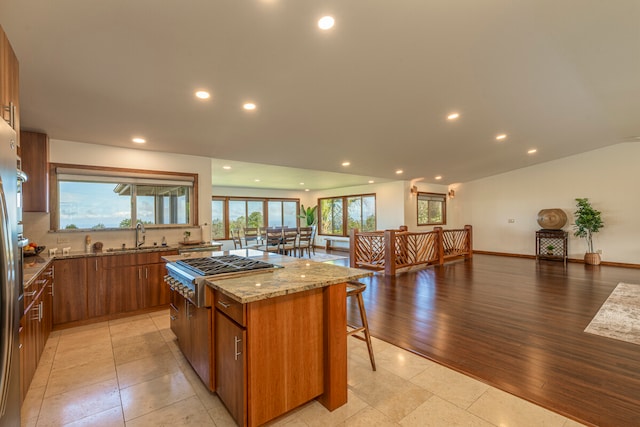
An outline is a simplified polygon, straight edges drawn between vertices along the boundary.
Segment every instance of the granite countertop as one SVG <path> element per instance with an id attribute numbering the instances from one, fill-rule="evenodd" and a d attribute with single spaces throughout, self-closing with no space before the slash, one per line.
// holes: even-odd
<path id="1" fill-rule="evenodd" d="M 37 256 L 24 257 L 23 272 L 23 278 L 24 288 L 26 289 L 30 286 L 32 282 L 50 263 L 54 259 L 49 257 L 37 255 Z"/>
<path id="2" fill-rule="evenodd" d="M 264 273 L 249 274 L 245 276 L 217 279 L 213 276 L 205 277 L 206 283 L 213 288 L 241 303 L 247 303 L 327 286 L 361 278 L 368 277 L 374 274 L 370 271 L 346 267 L 325 263 L 293 258 L 295 261 L 287 262 L 283 268 Z"/>
<path id="3" fill-rule="evenodd" d="M 196 256 L 185 254 L 163 257 L 165 261 L 172 262 L 190 257 L 205 256 L 219 256 L 225 254 L 232 254 L 254 258 L 284 267 L 267 272 L 249 272 L 241 276 L 226 278 L 217 278 L 213 276 L 205 276 L 204 279 L 206 284 L 241 303 L 247 303 L 331 285 L 374 275 L 371 271 L 346 267 L 303 259 L 248 249 L 212 252 L 208 255 L 200 254 Z"/>

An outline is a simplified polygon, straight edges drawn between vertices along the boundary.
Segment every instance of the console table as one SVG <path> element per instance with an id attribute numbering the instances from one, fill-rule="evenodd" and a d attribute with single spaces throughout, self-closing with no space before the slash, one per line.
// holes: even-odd
<path id="1" fill-rule="evenodd" d="M 550 260 L 563 261 L 566 266 L 568 255 L 568 232 L 561 230 L 552 230 L 542 229 L 537 231 L 536 232 L 536 260 L 545 259 Z"/>

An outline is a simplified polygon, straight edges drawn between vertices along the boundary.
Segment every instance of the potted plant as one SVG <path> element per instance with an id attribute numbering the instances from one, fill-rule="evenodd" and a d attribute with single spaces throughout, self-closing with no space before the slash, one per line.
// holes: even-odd
<path id="1" fill-rule="evenodd" d="M 547 255 L 553 255 L 554 253 L 555 246 L 553 245 L 546 245 Z"/>
<path id="2" fill-rule="evenodd" d="M 184 237 L 184 242 L 188 242 L 189 238 L 191 234 L 190 231 L 184 231 L 183 235 Z"/>
<path id="3" fill-rule="evenodd" d="M 317 218 L 316 216 L 317 206 L 318 205 L 311 207 L 305 209 L 304 205 L 301 205 L 300 210 L 300 215 L 297 216 L 300 218 L 306 220 L 306 226 L 311 226 L 316 224 Z"/>
<path id="4" fill-rule="evenodd" d="M 585 238 L 587 243 L 587 251 L 585 254 L 584 260 L 586 264 L 595 265 L 599 265 L 601 261 L 599 253 L 594 252 L 592 238 L 593 234 L 599 231 L 604 225 L 601 218 L 601 212 L 593 208 L 587 198 L 576 198 L 577 205 L 577 209 L 575 213 L 574 235 L 578 237 Z"/>

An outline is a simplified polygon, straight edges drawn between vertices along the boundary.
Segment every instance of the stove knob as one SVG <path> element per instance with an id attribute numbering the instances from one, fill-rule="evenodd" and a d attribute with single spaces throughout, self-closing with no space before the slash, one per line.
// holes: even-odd
<path id="1" fill-rule="evenodd" d="M 189 290 L 187 293 L 187 297 L 191 299 L 193 299 L 193 298 L 195 294 L 193 290 Z"/>

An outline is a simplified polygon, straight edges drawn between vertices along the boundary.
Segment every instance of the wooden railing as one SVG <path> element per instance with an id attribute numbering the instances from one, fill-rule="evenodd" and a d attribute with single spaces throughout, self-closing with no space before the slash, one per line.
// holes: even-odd
<path id="1" fill-rule="evenodd" d="M 448 259 L 464 256 L 467 260 L 472 257 L 472 227 L 468 225 L 461 229 L 444 230 L 440 227 L 435 227 L 433 231 L 427 232 L 410 232 L 402 230 L 391 230 L 368 232 L 351 231 L 350 240 L 350 267 L 384 271 L 386 275 L 394 275 L 398 272 L 416 266 L 428 264 L 437 264 L 442 265 Z"/>

